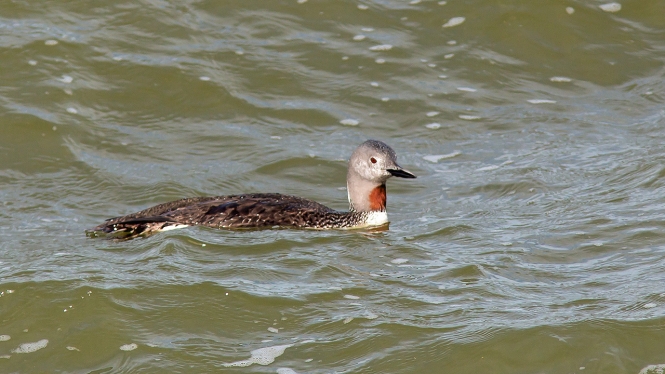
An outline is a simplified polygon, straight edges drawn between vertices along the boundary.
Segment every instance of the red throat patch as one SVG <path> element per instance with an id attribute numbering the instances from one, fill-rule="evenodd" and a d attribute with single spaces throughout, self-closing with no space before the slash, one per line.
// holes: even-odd
<path id="1" fill-rule="evenodd" d="M 386 207 L 386 188 L 385 184 L 383 184 L 377 187 L 376 187 L 370 192 L 369 197 L 370 209 L 373 211 L 385 211 Z"/>

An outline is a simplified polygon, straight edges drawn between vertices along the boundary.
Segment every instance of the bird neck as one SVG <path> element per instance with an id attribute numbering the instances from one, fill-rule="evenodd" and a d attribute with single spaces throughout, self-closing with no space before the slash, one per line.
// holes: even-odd
<path id="1" fill-rule="evenodd" d="M 347 181 L 347 188 L 350 206 L 350 210 L 359 212 L 370 211 L 386 211 L 386 204 L 387 200 L 385 183 L 377 184 L 373 182 L 363 181 Z"/>
<path id="2" fill-rule="evenodd" d="M 386 192 L 386 188 L 385 183 L 381 185 L 376 187 L 370 192 L 369 197 L 369 202 L 370 210 L 375 211 L 386 211 L 386 203 L 387 199 Z"/>

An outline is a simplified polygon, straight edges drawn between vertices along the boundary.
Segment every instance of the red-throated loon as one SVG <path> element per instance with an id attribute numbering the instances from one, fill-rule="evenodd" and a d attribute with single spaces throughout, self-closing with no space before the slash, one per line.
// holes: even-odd
<path id="1" fill-rule="evenodd" d="M 404 178 L 417 178 L 414 174 L 397 165 L 395 151 L 384 143 L 376 140 L 367 140 L 354 151 L 348 163 L 347 188 L 350 212 L 336 211 L 314 201 L 294 196 L 272 193 L 245 194 L 224 196 L 187 198 L 165 203 L 128 215 L 109 219 L 104 223 L 88 231 L 91 236 L 111 234 L 113 238 L 127 239 L 160 231 L 189 226 L 199 225 L 215 228 L 261 228 L 280 227 L 326 229 L 337 229 L 358 228 L 383 225 L 388 223 L 386 208 L 386 180 L 392 176 Z"/>

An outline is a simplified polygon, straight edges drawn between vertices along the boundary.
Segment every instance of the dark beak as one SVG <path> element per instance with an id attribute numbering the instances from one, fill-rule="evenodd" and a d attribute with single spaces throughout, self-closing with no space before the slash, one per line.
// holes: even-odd
<path id="1" fill-rule="evenodd" d="M 416 176 L 410 172 L 406 170 L 399 168 L 397 169 L 387 169 L 388 172 L 393 176 L 403 178 L 416 178 Z"/>

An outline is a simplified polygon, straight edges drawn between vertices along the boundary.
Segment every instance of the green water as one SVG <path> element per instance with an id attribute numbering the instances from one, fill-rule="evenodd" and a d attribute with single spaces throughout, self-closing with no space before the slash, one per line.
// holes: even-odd
<path id="1" fill-rule="evenodd" d="M 600 1 L 295 1 L 169 1 L 101 2 L 6 0 L 0 8 L 0 373 L 27 373 L 657 373 L 665 367 L 665 109 L 665 1 L 622 2 L 619 7 Z M 276 191 L 310 198 L 337 209 L 346 209 L 346 160 L 357 145 L 369 138 L 382 139 L 396 150 L 400 164 L 420 178 L 388 181 L 389 232 L 265 230 L 233 231 L 189 228 L 124 242 L 85 238 L 84 231 L 107 219 L 181 197 Z"/>

